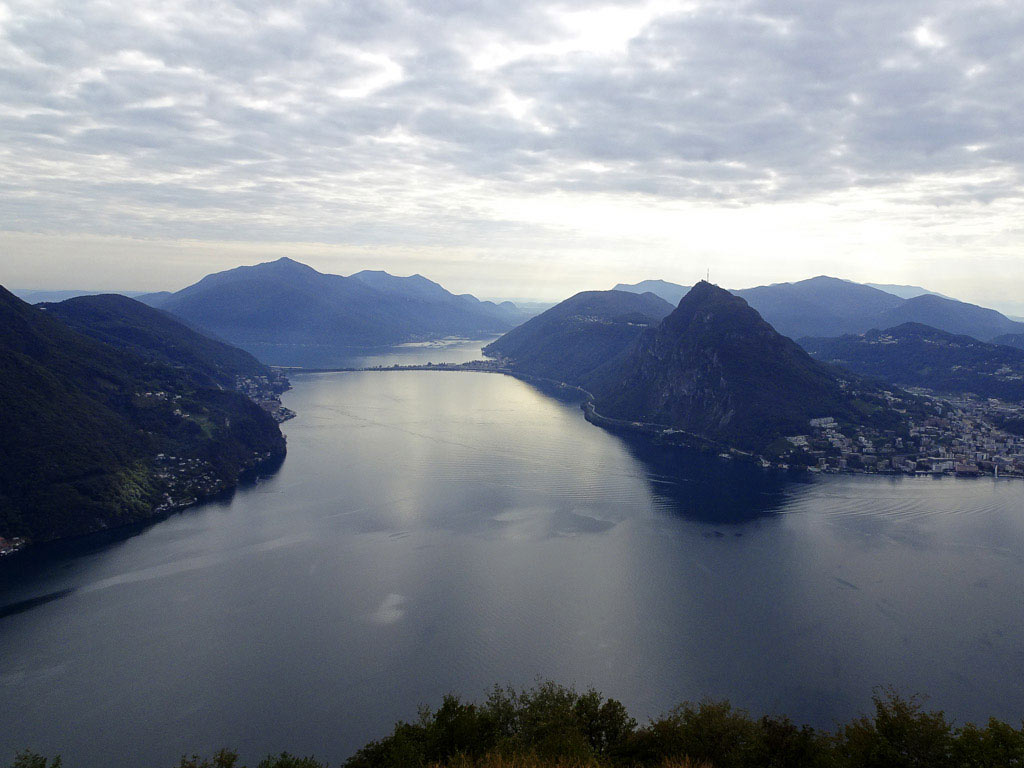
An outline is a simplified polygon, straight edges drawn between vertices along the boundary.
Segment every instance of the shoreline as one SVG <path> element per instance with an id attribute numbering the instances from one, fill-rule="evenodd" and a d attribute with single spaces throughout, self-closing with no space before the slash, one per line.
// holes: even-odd
<path id="1" fill-rule="evenodd" d="M 204 503 L 227 497 L 249 482 L 256 483 L 260 478 L 277 471 L 287 456 L 287 450 L 277 453 L 273 453 L 258 460 L 250 466 L 243 468 L 233 480 L 212 492 L 170 505 L 157 504 L 149 514 L 144 517 L 88 531 L 41 541 L 33 541 L 18 537 L 7 541 L 14 545 L 0 550 L 0 562 L 16 556 L 39 552 L 48 547 L 72 544 L 77 541 L 84 541 L 92 537 L 101 537 L 108 535 L 116 538 L 119 533 L 128 533 L 135 529 L 141 530 Z"/>
<path id="2" fill-rule="evenodd" d="M 1024 480 L 1024 474 L 1000 474 L 981 471 L 969 474 L 952 471 L 939 472 L 923 470 L 910 471 L 898 469 L 868 471 L 854 468 L 825 468 L 771 461 L 760 455 L 669 426 L 647 422 L 623 420 L 605 416 L 596 411 L 593 394 L 582 387 L 553 379 L 527 374 L 489 360 L 460 363 L 432 363 L 405 365 L 311 369 L 288 369 L 291 374 L 318 373 L 428 371 L 480 373 L 493 373 L 509 376 L 528 383 L 539 382 L 578 392 L 586 398 L 580 405 L 588 422 L 608 431 L 623 431 L 643 436 L 651 440 L 707 452 L 718 451 L 721 460 L 740 460 L 763 468 L 810 474 L 853 475 L 888 477 L 949 477 L 957 479 L 977 479 L 985 477 L 1002 480 Z"/>

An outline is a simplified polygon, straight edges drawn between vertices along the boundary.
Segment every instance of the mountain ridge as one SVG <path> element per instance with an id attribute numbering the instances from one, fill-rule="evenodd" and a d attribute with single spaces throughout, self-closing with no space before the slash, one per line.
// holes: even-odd
<path id="1" fill-rule="evenodd" d="M 266 364 L 318 367 L 344 358 L 355 350 L 451 336 L 477 336 L 502 333 L 515 325 L 506 308 L 463 300 L 423 277 L 399 278 L 379 272 L 357 272 L 358 278 L 323 273 L 286 257 L 277 260 L 215 273 L 159 301 L 158 306 L 199 329 L 249 351 Z M 431 291 L 441 298 L 425 299 L 420 293 Z"/>
<path id="2" fill-rule="evenodd" d="M 237 392 L 207 387 L 188 370 L 141 357 L 79 333 L 49 312 L 30 306 L 0 286 L 0 418 L 0 537 L 43 541 L 141 521 L 234 485 L 243 471 L 285 454 L 285 440 L 273 418 L 250 399 Z"/>
<path id="3" fill-rule="evenodd" d="M 652 293 L 638 294 L 613 290 L 609 291 L 584 291 L 573 296 L 518 326 L 484 348 L 484 355 L 508 359 L 518 372 L 578 385 L 586 383 L 594 371 L 625 352 L 647 326 L 658 322 L 672 311 L 672 305 Z"/>
<path id="4" fill-rule="evenodd" d="M 969 335 L 988 342 L 999 336 L 1024 332 L 1024 323 L 1017 322 L 996 311 L 946 297 L 930 291 L 908 298 L 886 292 L 882 287 L 822 275 L 795 282 L 786 282 L 729 291 L 743 298 L 782 334 L 792 338 L 836 336 L 863 333 L 873 328 L 887 328 L 906 322 L 920 322 L 951 333 Z M 636 286 L 659 283 L 670 287 L 663 290 L 677 292 L 685 287 L 663 281 L 644 281 Z M 619 284 L 623 290 L 633 290 L 635 286 Z"/>
<path id="5" fill-rule="evenodd" d="M 186 367 L 206 385 L 233 389 L 239 376 L 269 376 L 271 370 L 247 352 L 198 333 L 168 313 L 119 294 L 98 294 L 71 298 L 58 303 L 41 303 L 36 306 L 52 317 L 56 317 L 80 333 L 147 359 L 170 365 Z"/>
<path id="6" fill-rule="evenodd" d="M 953 334 L 919 323 L 905 323 L 885 330 L 873 329 L 864 334 L 827 338 L 801 338 L 801 344 L 816 359 L 842 366 L 860 375 L 872 377 L 899 386 L 921 387 L 949 394 L 972 393 L 982 397 L 1024 402 L 1024 350 L 981 341 L 970 336 Z"/>

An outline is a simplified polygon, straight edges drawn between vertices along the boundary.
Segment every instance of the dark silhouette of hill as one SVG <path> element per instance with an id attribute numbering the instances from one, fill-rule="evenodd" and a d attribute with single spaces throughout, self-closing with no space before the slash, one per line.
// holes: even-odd
<path id="1" fill-rule="evenodd" d="M 646 330 L 625 356 L 600 372 L 600 380 L 595 386 L 596 408 L 603 416 L 666 425 L 737 447 L 760 450 L 781 436 L 805 433 L 811 418 L 831 416 L 842 422 L 898 421 L 897 416 L 876 410 L 873 416 L 856 402 L 860 396 L 834 371 L 816 362 L 794 342 L 780 334 L 741 298 L 702 280 L 658 326 Z"/>
<path id="2" fill-rule="evenodd" d="M 233 485 L 242 471 L 272 457 L 284 455 L 285 441 L 272 417 L 240 393 L 206 387 L 190 370 L 147 359 L 78 333 L 57 318 L 22 301 L 0 287 L 0 536 L 42 541 L 134 522 Z"/>
<path id="3" fill-rule="evenodd" d="M 517 371 L 579 385 L 596 369 L 624 353 L 645 329 L 657 323 L 672 311 L 672 305 L 652 293 L 640 294 L 614 291 L 588 291 L 577 294 L 513 329 L 483 349 L 486 354 L 507 360 Z"/>
<path id="4" fill-rule="evenodd" d="M 919 386 L 945 393 L 973 393 L 980 396 L 1016 401 L 1024 400 L 1024 349 L 983 342 L 969 336 L 952 334 L 918 323 L 907 323 L 885 330 L 872 330 L 862 335 L 850 335 L 834 338 L 809 338 L 801 340 L 801 345 L 818 360 L 840 365 L 856 373 L 902 386 Z"/>
<path id="5" fill-rule="evenodd" d="M 200 382 L 208 386 L 234 388 L 237 376 L 267 376 L 270 370 L 249 353 L 196 332 L 169 314 L 122 295 L 106 294 L 77 297 L 60 302 L 37 305 L 53 317 L 57 317 L 76 331 L 149 360 L 185 368 Z"/>

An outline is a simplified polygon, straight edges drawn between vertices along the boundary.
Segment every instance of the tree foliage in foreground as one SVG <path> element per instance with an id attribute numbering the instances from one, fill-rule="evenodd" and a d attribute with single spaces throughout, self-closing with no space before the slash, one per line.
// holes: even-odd
<path id="1" fill-rule="evenodd" d="M 1024 768 L 1024 723 L 1018 728 L 993 718 L 984 726 L 969 724 L 957 727 L 940 711 L 927 711 L 917 697 L 906 698 L 889 689 L 875 695 L 873 711 L 831 731 L 814 729 L 779 716 L 754 717 L 722 700 L 686 703 L 641 726 L 617 700 L 604 698 L 592 689 L 582 692 L 546 681 L 528 690 L 495 687 L 483 703 L 466 703 L 454 695 L 445 696 L 438 709 L 423 708 L 414 722 L 398 722 L 389 736 L 365 745 L 338 768 L 745 768 Z M 183 758 L 175 768 L 244 768 L 235 752 L 223 750 L 210 757 Z M 328 763 L 284 753 L 263 759 L 254 768 L 329 768 Z M 52 762 L 27 751 L 17 756 L 10 768 L 63 768 L 59 758 Z"/>

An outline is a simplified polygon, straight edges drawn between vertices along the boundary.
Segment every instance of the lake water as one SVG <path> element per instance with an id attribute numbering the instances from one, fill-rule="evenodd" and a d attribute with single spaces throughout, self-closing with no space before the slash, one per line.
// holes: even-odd
<path id="1" fill-rule="evenodd" d="M 115 766 L 128 754 L 141 766 L 170 767 L 183 754 L 232 746 L 251 762 L 274 750 L 315 754 L 334 763 L 450 690 L 481 699 L 492 683 L 531 684 L 539 677 L 601 689 L 643 718 L 700 696 L 725 697 L 755 713 L 778 712 L 824 727 L 869 709 L 873 686 L 893 684 L 906 693 L 919 692 L 960 720 L 995 716 L 1019 723 L 1024 711 L 1024 483 L 1009 481 L 834 476 L 796 482 L 719 460 L 628 441 L 586 423 L 578 407 L 507 376 L 449 372 L 364 372 L 296 376 L 283 401 L 299 415 L 285 424 L 289 455 L 274 476 L 129 535 L 84 541 L 0 562 L 0 764 L 24 747 L 65 756 L 67 768 Z"/>

